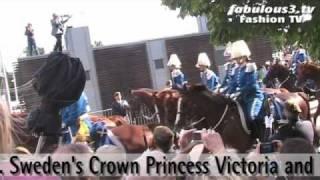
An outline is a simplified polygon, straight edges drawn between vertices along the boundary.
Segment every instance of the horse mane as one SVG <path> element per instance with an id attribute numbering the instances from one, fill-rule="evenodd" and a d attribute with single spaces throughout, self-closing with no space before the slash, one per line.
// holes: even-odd
<path id="1" fill-rule="evenodd" d="M 298 73 L 297 78 L 298 76 L 299 82 L 300 82 L 304 81 L 308 79 L 313 80 L 318 83 L 320 82 L 320 76 L 319 78 L 320 72 L 320 66 L 318 64 L 312 63 L 307 63 L 305 64 L 301 64 L 298 68 Z"/>
<path id="2" fill-rule="evenodd" d="M 152 94 L 158 91 L 148 88 L 138 88 L 140 89 L 135 89 L 131 90 L 131 94 L 133 95 L 148 94 Z"/>
<path id="3" fill-rule="evenodd" d="M 290 71 L 285 65 L 277 63 L 278 64 L 274 64 L 273 67 L 272 65 L 270 71 L 274 70 L 272 69 L 277 69 L 278 72 L 282 72 L 289 73 Z"/>
<path id="4" fill-rule="evenodd" d="M 313 76 L 317 74 L 320 74 L 320 66 L 316 64 L 312 63 L 309 63 L 301 65 L 302 71 L 305 72 L 305 73 L 310 75 Z"/>
<path id="5" fill-rule="evenodd" d="M 187 90 L 189 94 L 190 93 L 201 93 L 205 97 L 212 102 L 216 102 L 214 103 L 221 105 L 230 104 L 234 102 L 230 99 L 221 94 L 212 93 L 211 91 L 207 89 L 207 87 L 201 84 L 197 84 L 195 85 L 190 86 L 189 90 Z"/>
<path id="6" fill-rule="evenodd" d="M 157 92 L 157 91 L 152 89 L 146 88 L 139 88 L 141 89 L 131 90 L 131 95 L 134 97 L 138 97 L 141 102 L 147 105 L 151 105 L 153 104 L 153 100 L 152 99 Z M 151 102 L 150 100 L 151 97 Z"/>
<path id="7" fill-rule="evenodd" d="M 170 89 L 165 89 L 167 90 L 163 90 L 154 94 L 155 97 L 160 98 L 164 96 L 167 98 L 179 98 L 180 96 L 180 94 L 178 90 Z"/>

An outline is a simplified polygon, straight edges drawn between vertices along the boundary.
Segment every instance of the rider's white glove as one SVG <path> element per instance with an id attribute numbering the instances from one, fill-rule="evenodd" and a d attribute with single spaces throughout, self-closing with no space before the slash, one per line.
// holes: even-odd
<path id="1" fill-rule="evenodd" d="M 220 93 L 220 89 L 218 88 L 214 90 L 213 93 L 217 94 Z"/>
<path id="2" fill-rule="evenodd" d="M 222 93 L 226 91 L 228 89 L 225 87 L 221 87 L 220 89 L 220 93 Z"/>
<path id="3" fill-rule="evenodd" d="M 232 94 L 231 93 L 230 98 L 235 99 L 240 95 L 240 92 L 237 92 Z"/>

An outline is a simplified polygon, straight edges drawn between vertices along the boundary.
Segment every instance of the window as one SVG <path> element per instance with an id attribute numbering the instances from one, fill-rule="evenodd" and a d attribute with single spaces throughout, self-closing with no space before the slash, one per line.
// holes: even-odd
<path id="1" fill-rule="evenodd" d="M 155 68 L 158 69 L 163 69 L 164 68 L 163 59 L 156 59 L 154 60 L 155 66 Z"/>

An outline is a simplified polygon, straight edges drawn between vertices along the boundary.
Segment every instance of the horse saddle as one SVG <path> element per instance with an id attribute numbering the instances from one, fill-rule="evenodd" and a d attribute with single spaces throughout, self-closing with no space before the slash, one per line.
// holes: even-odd
<path id="1" fill-rule="evenodd" d="M 282 120 L 283 118 L 284 117 L 282 112 L 283 112 L 284 103 L 283 103 L 284 101 L 277 97 L 274 97 L 275 95 L 266 95 L 267 98 L 264 98 L 264 104 L 269 98 L 273 100 L 271 101 L 274 108 L 273 108 L 274 110 L 272 114 L 274 119 L 277 120 Z M 237 106 L 240 117 L 241 124 L 243 128 L 243 129 L 247 134 L 251 134 L 251 130 L 247 127 L 250 127 L 250 122 L 246 120 L 250 119 L 249 118 L 248 112 L 247 114 L 241 102 L 242 101 L 235 101 Z M 260 114 L 259 120 L 264 118 L 262 116 L 266 114 L 265 109 L 261 108 L 263 109 L 259 110 L 264 112 L 258 114 Z M 272 96 L 272 98 L 270 97 Z"/>
<path id="2" fill-rule="evenodd" d="M 251 134 L 251 130 L 248 128 L 249 126 L 247 121 L 245 120 L 247 119 L 243 109 L 241 105 L 238 101 L 233 101 L 236 103 L 237 107 L 240 117 L 241 124 L 243 129 L 247 134 Z"/>
<path id="3" fill-rule="evenodd" d="M 289 91 L 284 88 L 275 89 L 271 88 L 263 88 L 261 89 L 264 94 L 268 96 L 269 95 L 273 95 L 283 93 L 289 93 Z"/>

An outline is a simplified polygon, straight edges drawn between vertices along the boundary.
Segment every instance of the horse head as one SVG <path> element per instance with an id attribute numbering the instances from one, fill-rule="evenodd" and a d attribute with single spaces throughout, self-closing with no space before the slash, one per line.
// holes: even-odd
<path id="1" fill-rule="evenodd" d="M 290 70 L 285 66 L 281 64 L 277 63 L 278 64 L 275 64 L 270 67 L 268 72 L 264 80 L 266 84 L 273 84 L 273 82 L 276 78 L 280 81 L 282 82 L 286 80 L 290 75 Z"/>
<path id="2" fill-rule="evenodd" d="M 219 119 L 227 104 L 231 103 L 231 100 L 223 96 L 218 94 L 214 94 L 210 91 L 203 85 L 195 84 L 197 85 L 192 85 L 188 87 L 181 91 L 182 102 L 181 109 L 181 116 L 180 120 L 175 122 L 175 128 L 178 129 L 185 128 L 183 129 L 194 128 L 200 129 L 204 128 L 208 128 L 217 123 Z"/>
<path id="3" fill-rule="evenodd" d="M 157 106 L 159 110 L 159 115 L 160 119 L 163 123 L 164 124 L 170 127 L 174 127 L 174 122 L 177 116 L 179 110 L 178 109 L 178 103 L 180 96 L 180 95 L 179 91 L 171 89 L 172 90 L 165 90 L 161 91 L 156 94 L 155 95 L 155 101 Z"/>
<path id="4" fill-rule="evenodd" d="M 315 64 L 308 63 L 306 64 L 302 64 L 298 66 L 297 75 L 297 77 L 296 86 L 301 87 L 303 87 L 307 81 L 308 80 L 314 80 L 315 82 L 319 82 L 320 80 L 319 76 L 320 74 L 320 68 L 319 66 Z"/>
<path id="5" fill-rule="evenodd" d="M 133 112 L 139 112 L 141 109 L 144 104 L 150 111 L 154 111 L 153 107 L 154 101 L 154 93 L 158 92 L 156 91 L 151 89 L 145 88 L 141 88 L 139 89 L 131 90 L 131 96 L 128 100 L 128 102 L 130 105 L 130 110 Z"/>

